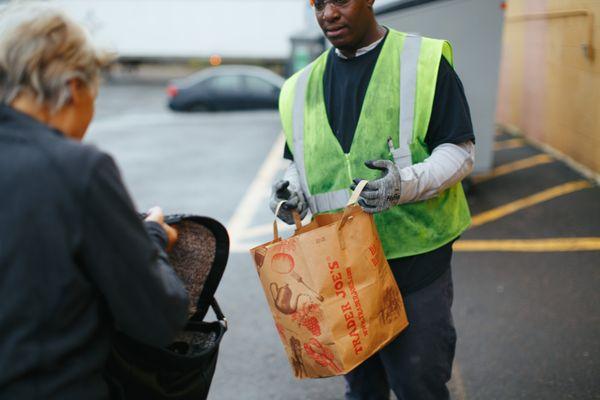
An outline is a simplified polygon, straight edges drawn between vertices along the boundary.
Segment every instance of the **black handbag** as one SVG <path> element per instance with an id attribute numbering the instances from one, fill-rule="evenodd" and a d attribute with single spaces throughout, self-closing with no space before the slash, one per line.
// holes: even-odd
<path id="1" fill-rule="evenodd" d="M 189 215 L 169 215 L 164 221 L 178 230 L 178 240 L 169 255 L 171 264 L 188 289 L 190 297 L 190 319 L 183 331 L 178 334 L 174 343 L 165 348 L 155 348 L 139 342 L 121 333 L 117 333 L 106 370 L 106 378 L 111 388 L 111 398 L 130 400 L 202 400 L 207 398 L 212 379 L 215 371 L 220 343 L 227 328 L 227 321 L 214 297 L 215 292 L 223 274 L 229 254 L 229 240 L 226 229 L 218 222 L 209 218 Z M 217 320 L 210 322 L 203 321 L 210 307 L 214 310 Z"/>

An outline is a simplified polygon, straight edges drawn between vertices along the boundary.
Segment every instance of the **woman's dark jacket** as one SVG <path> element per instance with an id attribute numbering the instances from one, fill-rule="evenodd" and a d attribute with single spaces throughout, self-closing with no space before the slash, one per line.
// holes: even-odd
<path id="1" fill-rule="evenodd" d="M 169 265 L 164 250 L 167 241 L 165 233 L 157 223 L 142 223 L 138 218 L 112 159 L 94 147 L 69 140 L 58 132 L 7 106 L 0 106 L 0 399 L 104 399 L 108 397 L 107 386 L 102 376 L 102 369 L 108 356 L 115 327 L 148 344 L 159 346 L 168 344 L 186 321 L 188 298 L 184 287 Z"/>

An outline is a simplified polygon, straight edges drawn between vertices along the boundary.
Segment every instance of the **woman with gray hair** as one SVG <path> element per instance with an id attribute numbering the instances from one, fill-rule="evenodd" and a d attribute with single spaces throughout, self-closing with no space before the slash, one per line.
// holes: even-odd
<path id="1" fill-rule="evenodd" d="M 154 208 L 144 223 L 140 221 L 112 159 L 94 147 L 80 143 L 92 118 L 100 71 L 109 59 L 95 49 L 83 29 L 59 11 L 40 5 L 8 6 L 0 16 L 0 209 L 0 399 L 109 399 L 109 387 L 102 374 L 110 350 L 112 334 L 116 328 L 145 343 L 157 346 L 167 345 L 187 320 L 188 297 L 184 287 L 169 265 L 165 249 L 176 241 L 176 232 L 164 224 L 161 209 Z"/>

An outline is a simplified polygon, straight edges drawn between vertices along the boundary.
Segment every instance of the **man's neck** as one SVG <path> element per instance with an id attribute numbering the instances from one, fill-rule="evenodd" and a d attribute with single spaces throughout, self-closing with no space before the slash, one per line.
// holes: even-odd
<path id="1" fill-rule="evenodd" d="M 338 48 L 338 50 L 343 56 L 347 58 L 352 58 L 356 56 L 357 51 L 363 48 L 367 47 L 380 40 L 384 37 L 387 31 L 384 27 L 379 25 L 375 25 L 374 29 L 372 29 L 370 33 L 366 35 L 364 40 L 357 47 L 352 49 L 348 49 Z"/>

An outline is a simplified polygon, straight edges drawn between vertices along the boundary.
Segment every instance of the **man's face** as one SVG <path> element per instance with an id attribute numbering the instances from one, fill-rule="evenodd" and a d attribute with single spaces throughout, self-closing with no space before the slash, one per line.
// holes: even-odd
<path id="1" fill-rule="evenodd" d="M 373 0 L 315 0 L 315 13 L 320 26 L 328 40 L 338 49 L 354 51 L 364 46 L 363 42 L 370 27 L 374 20 L 372 8 Z"/>

